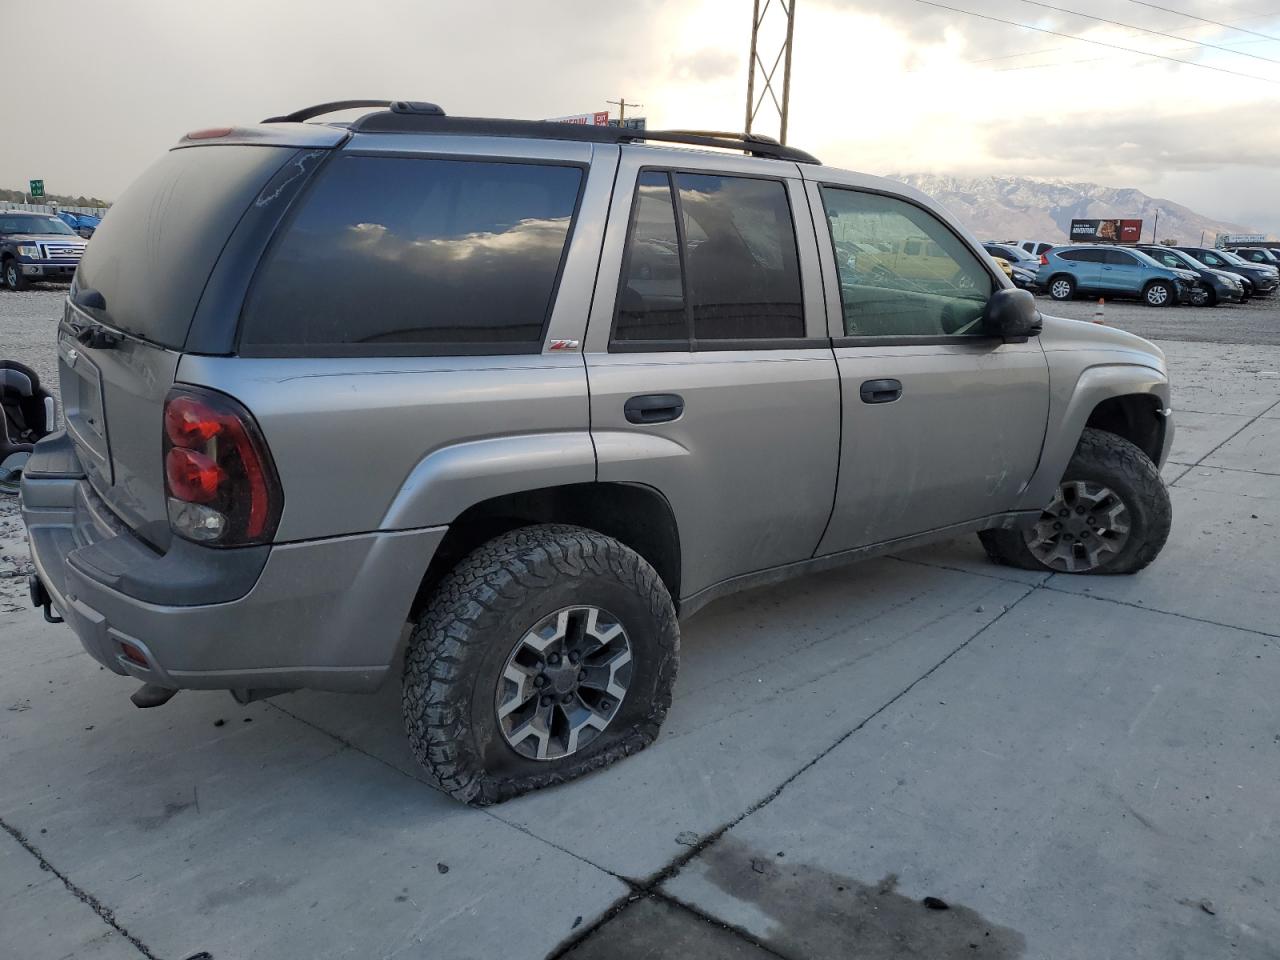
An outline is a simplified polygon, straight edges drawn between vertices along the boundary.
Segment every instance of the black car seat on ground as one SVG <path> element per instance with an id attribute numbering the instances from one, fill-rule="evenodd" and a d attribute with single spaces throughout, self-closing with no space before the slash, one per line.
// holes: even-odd
<path id="1" fill-rule="evenodd" d="M 52 396 L 41 387 L 38 375 L 33 369 L 17 361 L 0 359 L 0 491 L 16 492 L 22 469 L 35 443 L 53 430 L 55 423 L 55 404 Z"/>

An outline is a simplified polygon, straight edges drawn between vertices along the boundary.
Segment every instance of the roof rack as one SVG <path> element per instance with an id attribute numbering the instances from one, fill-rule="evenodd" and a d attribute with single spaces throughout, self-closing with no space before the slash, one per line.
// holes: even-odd
<path id="1" fill-rule="evenodd" d="M 560 122 L 462 117 L 448 117 L 439 106 L 426 102 L 370 100 L 346 100 L 321 104 L 269 119 L 263 123 L 304 122 L 336 111 L 362 107 L 384 107 L 389 109 L 367 114 L 349 125 L 351 131 L 373 133 L 443 133 L 562 140 L 617 144 L 647 141 L 738 150 L 756 157 L 815 164 L 820 162 L 808 152 L 780 144 L 769 137 L 757 134 L 716 131 L 681 130 L 636 130 L 620 127 L 583 125 Z"/>

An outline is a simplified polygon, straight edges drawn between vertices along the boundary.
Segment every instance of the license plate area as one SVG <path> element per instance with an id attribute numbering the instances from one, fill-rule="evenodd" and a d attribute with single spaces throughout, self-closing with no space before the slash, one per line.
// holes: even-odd
<path id="1" fill-rule="evenodd" d="M 62 334 L 58 342 L 59 371 L 66 429 L 75 442 L 86 472 L 108 486 L 113 483 L 101 374 L 97 366 L 85 353 L 82 347 L 70 336 Z"/>

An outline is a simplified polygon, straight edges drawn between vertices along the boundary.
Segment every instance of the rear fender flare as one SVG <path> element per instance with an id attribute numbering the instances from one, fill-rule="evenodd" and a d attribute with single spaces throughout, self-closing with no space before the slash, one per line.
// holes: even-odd
<path id="1" fill-rule="evenodd" d="M 500 496 L 526 491 L 594 481 L 596 477 L 595 449 L 588 431 L 580 430 L 495 437 L 456 443 L 429 452 L 413 467 L 386 512 L 379 528 L 386 530 L 400 530 L 448 524 L 473 505 Z"/>

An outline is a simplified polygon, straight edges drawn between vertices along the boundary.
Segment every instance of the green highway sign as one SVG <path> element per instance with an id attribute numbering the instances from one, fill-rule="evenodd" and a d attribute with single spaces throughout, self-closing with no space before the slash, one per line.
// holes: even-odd
<path id="1" fill-rule="evenodd" d="M 29 184 L 30 188 L 29 192 L 32 198 L 43 198 L 45 193 L 44 188 L 44 181 L 41 179 L 32 179 Z"/>

